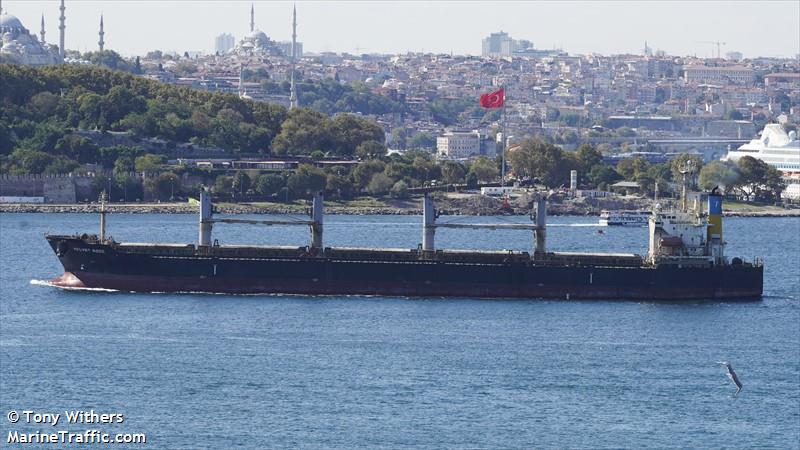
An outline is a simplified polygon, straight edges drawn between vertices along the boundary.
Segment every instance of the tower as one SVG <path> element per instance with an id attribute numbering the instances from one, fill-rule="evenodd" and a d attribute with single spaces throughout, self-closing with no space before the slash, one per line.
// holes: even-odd
<path id="1" fill-rule="evenodd" d="M 44 16 L 42 13 L 41 20 L 40 38 L 40 42 L 43 44 L 45 44 L 45 25 Z"/>
<path id="2" fill-rule="evenodd" d="M 255 29 L 254 24 L 254 7 L 252 3 L 251 2 L 250 21 L 250 30 L 252 33 Z"/>
<path id="3" fill-rule="evenodd" d="M 62 58 L 65 56 L 65 9 L 64 0 L 61 0 L 60 5 L 60 15 L 59 22 L 60 20 L 59 29 L 60 33 L 59 40 L 59 53 Z"/>
<path id="4" fill-rule="evenodd" d="M 244 93 L 243 88 L 243 64 L 240 65 L 240 66 L 238 82 L 238 94 L 239 98 L 242 98 Z"/>
<path id="5" fill-rule="evenodd" d="M 290 101 L 289 110 L 298 107 L 298 101 L 296 93 L 296 89 L 294 79 L 295 74 L 296 40 L 296 7 L 297 6 L 293 5 L 292 39 L 291 50 L 291 62 L 290 85 Z"/>
<path id="6" fill-rule="evenodd" d="M 104 32 L 103 15 L 101 14 L 100 22 L 99 35 L 99 43 L 98 41 L 99 51 L 103 52 L 104 48 Z"/>

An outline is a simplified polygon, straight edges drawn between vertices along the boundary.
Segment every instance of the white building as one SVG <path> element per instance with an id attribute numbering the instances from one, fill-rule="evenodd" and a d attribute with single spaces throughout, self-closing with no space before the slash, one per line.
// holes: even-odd
<path id="1" fill-rule="evenodd" d="M 685 78 L 687 83 L 724 85 L 729 84 L 752 86 L 755 81 L 755 71 L 749 68 L 740 66 L 730 66 L 716 67 L 700 65 L 692 65 L 688 66 L 684 66 Z"/>
<path id="2" fill-rule="evenodd" d="M 524 40 L 514 40 L 506 33 L 502 31 L 498 33 L 491 33 L 489 37 L 483 39 L 482 44 L 482 56 L 487 57 L 511 57 L 514 52 L 527 49 L 532 49 L 533 45 L 530 41 Z"/>
<path id="3" fill-rule="evenodd" d="M 767 124 L 764 129 L 759 139 L 755 139 L 728 153 L 722 160 L 736 161 L 743 156 L 750 156 L 761 160 L 781 171 L 787 183 L 787 187 L 783 194 L 784 198 L 800 199 L 800 142 L 797 138 L 796 134 L 793 130 L 787 134 L 780 124 Z"/>
<path id="4" fill-rule="evenodd" d="M 228 52 L 233 49 L 235 44 L 235 40 L 234 36 L 228 33 L 225 33 L 220 35 L 215 38 L 215 52 L 220 55 L 222 55 Z"/>
<path id="5" fill-rule="evenodd" d="M 488 140 L 477 130 L 469 131 L 448 131 L 437 137 L 437 158 L 442 159 L 464 159 L 482 155 L 493 156 L 495 150 L 492 142 Z"/>

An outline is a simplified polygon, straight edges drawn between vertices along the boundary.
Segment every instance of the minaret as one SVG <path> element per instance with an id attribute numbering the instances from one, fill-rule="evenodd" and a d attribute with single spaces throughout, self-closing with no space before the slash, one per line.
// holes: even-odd
<path id="1" fill-rule="evenodd" d="M 65 56 L 65 9 L 64 0 L 61 0 L 60 5 L 60 22 L 59 29 L 60 33 L 59 40 L 59 53 L 62 58 Z"/>
<path id="2" fill-rule="evenodd" d="M 45 25 L 44 16 L 42 13 L 41 20 L 40 38 L 40 42 L 43 44 L 45 44 Z"/>
<path id="3" fill-rule="evenodd" d="M 101 14 L 100 22 L 99 35 L 99 40 L 98 45 L 101 52 L 104 50 L 104 30 L 103 15 Z"/>
<path id="4" fill-rule="evenodd" d="M 240 67 L 238 83 L 238 94 L 239 98 L 242 98 L 244 93 L 243 88 L 243 63 Z"/>
<path id="5" fill-rule="evenodd" d="M 296 47 L 296 6 L 293 5 L 292 41 L 291 48 L 291 62 L 290 85 L 290 103 L 289 108 L 290 110 L 298 106 L 298 101 L 296 93 L 295 82 L 294 83 L 295 71 Z"/>
<path id="6" fill-rule="evenodd" d="M 250 22 L 250 30 L 252 33 L 255 29 L 254 24 L 254 7 L 252 3 L 251 3 Z"/>

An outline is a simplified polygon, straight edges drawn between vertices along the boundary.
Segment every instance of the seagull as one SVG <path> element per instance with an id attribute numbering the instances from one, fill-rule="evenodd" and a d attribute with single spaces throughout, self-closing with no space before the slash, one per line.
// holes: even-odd
<path id="1" fill-rule="evenodd" d="M 737 375 L 729 362 L 724 361 L 717 362 L 726 366 L 727 370 L 727 374 L 733 383 L 737 386 L 737 392 L 733 395 L 737 395 L 742 389 L 742 384 L 739 379 Z"/>

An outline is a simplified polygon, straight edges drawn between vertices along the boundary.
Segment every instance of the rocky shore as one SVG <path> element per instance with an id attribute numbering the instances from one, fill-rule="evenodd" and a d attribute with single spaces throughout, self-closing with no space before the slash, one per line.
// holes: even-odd
<path id="1" fill-rule="evenodd" d="M 469 215 L 480 216 L 503 215 L 528 215 L 530 210 L 530 199 L 523 196 L 513 200 L 507 205 L 498 199 L 478 196 L 456 197 L 443 196 L 435 201 L 441 215 Z M 598 216 L 602 210 L 645 210 L 650 208 L 650 201 L 645 199 L 627 198 L 596 199 L 586 198 L 567 198 L 551 197 L 548 207 L 548 215 Z M 339 215 L 418 215 L 422 213 L 415 200 L 400 202 L 390 202 L 383 206 L 373 206 L 351 205 L 340 203 L 328 204 L 325 208 L 326 214 Z M 187 203 L 133 203 L 131 204 L 106 204 L 106 211 L 112 214 L 197 214 L 197 206 Z M 243 204 L 223 203 L 215 205 L 215 212 L 223 214 L 304 214 L 310 206 L 298 204 Z M 0 204 L 0 213 L 99 213 L 100 203 L 86 204 Z M 751 217 L 800 217 L 800 208 L 790 209 L 745 205 L 738 205 L 736 209 L 724 210 L 724 216 Z"/>

